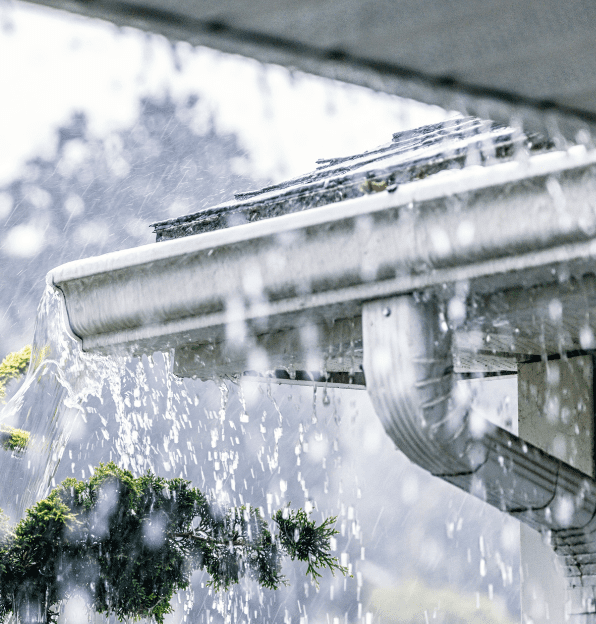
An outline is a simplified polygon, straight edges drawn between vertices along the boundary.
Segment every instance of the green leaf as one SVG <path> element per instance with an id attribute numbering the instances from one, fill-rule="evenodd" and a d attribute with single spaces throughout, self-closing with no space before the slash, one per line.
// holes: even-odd
<path id="1" fill-rule="evenodd" d="M 31 345 L 26 345 L 20 351 L 9 353 L 0 364 L 0 399 L 4 400 L 6 393 L 6 387 L 9 382 L 14 379 L 19 379 L 27 370 L 31 357 Z"/>

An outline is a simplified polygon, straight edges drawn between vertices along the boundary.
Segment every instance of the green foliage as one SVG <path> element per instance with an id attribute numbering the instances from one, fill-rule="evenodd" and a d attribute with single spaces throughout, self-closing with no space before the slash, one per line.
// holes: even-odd
<path id="1" fill-rule="evenodd" d="M 6 388 L 9 382 L 20 378 L 27 370 L 31 357 L 31 346 L 27 345 L 19 351 L 8 354 L 0 364 L 0 401 L 3 402 L 6 396 Z M 29 441 L 30 434 L 22 429 L 18 429 L 4 424 L 0 424 L 0 444 L 5 450 L 12 451 L 21 451 L 25 449 Z"/>
<path id="2" fill-rule="evenodd" d="M 247 506 L 228 510 L 225 514 L 220 511 L 201 517 L 199 525 L 191 536 L 191 554 L 198 567 L 204 568 L 212 577 L 208 584 L 216 590 L 226 590 L 245 576 L 255 579 L 261 585 L 270 589 L 277 589 L 284 581 L 280 574 L 280 557 L 279 550 L 265 522 L 260 515 L 260 510 Z"/>
<path id="3" fill-rule="evenodd" d="M 27 517 L 17 525 L 16 530 L 5 538 L 0 555 L 0 616 L 4 619 L 8 613 L 29 605 L 32 597 L 40 597 L 46 611 L 49 611 L 48 606 L 58 602 L 60 598 L 60 582 L 51 582 L 50 578 L 58 578 L 60 574 L 62 557 L 69 554 L 69 549 L 63 550 L 63 528 L 75 518 L 67 506 L 62 502 L 59 490 L 55 490 L 44 500 L 27 512 Z"/>
<path id="4" fill-rule="evenodd" d="M 311 575 L 312 580 L 318 585 L 318 579 L 322 577 L 318 570 L 328 568 L 332 571 L 337 570 L 343 574 L 347 574 L 347 569 L 339 565 L 337 559 L 330 554 L 330 539 L 339 532 L 333 528 L 336 518 L 334 517 L 325 519 L 321 525 L 317 526 L 314 521 L 310 521 L 306 512 L 301 509 L 295 512 L 288 508 L 276 512 L 274 519 L 279 527 L 279 541 L 291 559 L 308 562 L 307 574 Z"/>
<path id="5" fill-rule="evenodd" d="M 0 364 L 0 399 L 4 400 L 6 393 L 6 386 L 11 380 L 20 378 L 27 370 L 31 357 L 31 346 L 27 345 L 19 351 L 8 354 Z"/>
<path id="6" fill-rule="evenodd" d="M 24 430 L 15 428 L 4 424 L 0 424 L 0 444 L 6 451 L 23 451 L 26 447 L 29 441 L 30 433 Z"/>
<path id="7" fill-rule="evenodd" d="M 148 473 L 138 478 L 110 463 L 98 467 L 89 482 L 68 479 L 32 508 L 12 533 L 5 529 L 0 550 L 0 620 L 17 611 L 22 617 L 27 609 L 41 612 L 40 621 L 51 622 L 56 620 L 54 609 L 61 599 L 67 597 L 77 588 L 84 588 L 91 598 L 92 608 L 101 613 L 114 614 L 118 619 L 151 617 L 161 624 L 172 608 L 170 602 L 176 591 L 188 587 L 193 570 L 204 569 L 211 575 L 210 585 L 216 590 L 227 589 L 244 576 L 252 577 L 264 587 L 275 589 L 286 582 L 280 573 L 283 554 L 309 563 L 308 571 L 316 581 L 323 566 L 346 573 L 329 554 L 329 538 L 337 532 L 331 526 L 335 519 L 327 519 L 318 528 L 302 510 L 295 512 L 285 509 L 276 513 L 274 519 L 281 532 L 275 538 L 257 509 L 245 506 L 224 511 L 210 504 L 201 492 L 184 479 L 165 479 Z"/>

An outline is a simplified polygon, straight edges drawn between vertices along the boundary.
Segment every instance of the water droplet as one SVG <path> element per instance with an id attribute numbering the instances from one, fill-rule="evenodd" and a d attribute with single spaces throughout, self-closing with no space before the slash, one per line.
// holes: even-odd
<path id="1" fill-rule="evenodd" d="M 551 319 L 555 322 L 557 322 L 561 320 L 563 312 L 562 302 L 558 299 L 553 299 L 549 304 L 549 315 Z"/>
<path id="2" fill-rule="evenodd" d="M 579 338 L 582 349 L 589 349 L 593 348 L 595 344 L 595 340 L 593 331 L 589 325 L 585 325 L 580 331 L 580 335 Z"/>

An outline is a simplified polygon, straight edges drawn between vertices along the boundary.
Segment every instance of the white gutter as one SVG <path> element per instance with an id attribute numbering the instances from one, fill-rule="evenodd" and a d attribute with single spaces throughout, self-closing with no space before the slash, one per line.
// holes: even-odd
<path id="1" fill-rule="evenodd" d="M 64 292 L 71 328 L 82 341 L 84 350 L 108 351 L 125 346 L 147 351 L 203 340 L 223 340 L 226 323 L 267 318 L 270 329 L 295 325 L 297 316 L 311 315 L 325 319 L 359 315 L 362 302 L 463 280 L 478 280 L 506 274 L 507 285 L 526 284 L 531 271 L 541 274 L 534 279 L 542 280 L 553 264 L 591 259 L 596 249 L 596 212 L 593 205 L 596 194 L 596 153 L 580 150 L 536 155 L 526 163 L 514 162 L 442 173 L 398 188 L 394 193 L 384 192 L 259 222 L 127 250 L 66 264 L 51 271 L 46 279 Z M 260 292 L 251 291 L 257 283 Z"/>
<path id="2" fill-rule="evenodd" d="M 225 328 L 243 322 L 251 332 L 271 333 L 294 328 L 302 323 L 362 316 L 364 364 L 367 388 L 388 434 L 410 459 L 432 473 L 477 496 L 540 531 L 552 533 L 552 544 L 566 567 L 570 588 L 596 586 L 596 481 L 503 430 L 469 417 L 468 406 L 453 397 L 452 331 L 438 319 L 444 285 L 465 281 L 484 292 L 556 281 L 557 269 L 579 277 L 596 272 L 596 153 L 577 149 L 534 156 L 528 160 L 447 172 L 385 192 L 256 223 L 156 244 L 64 265 L 48 273 L 48 280 L 64 293 L 70 326 L 86 350 L 109 351 L 124 349 L 140 352 L 204 342 L 223 343 L 230 340 Z"/>

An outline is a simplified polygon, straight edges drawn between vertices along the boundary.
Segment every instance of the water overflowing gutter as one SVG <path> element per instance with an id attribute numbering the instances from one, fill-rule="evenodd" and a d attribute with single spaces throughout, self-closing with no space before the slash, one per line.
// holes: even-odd
<path id="1" fill-rule="evenodd" d="M 582 272 L 596 251 L 596 155 L 581 148 L 533 156 L 527 163 L 513 162 L 446 172 L 398 188 L 272 219 L 126 250 L 65 264 L 49 272 L 46 280 L 64 292 L 71 329 L 81 339 L 84 350 L 108 352 L 122 347 L 143 353 L 204 340 L 212 342 L 226 340 L 226 327 L 235 322 L 246 322 L 267 333 L 294 326 L 298 317 L 323 321 L 360 315 L 362 302 L 463 281 L 473 281 L 488 290 L 552 281 L 552 268 L 563 263 Z"/>
<path id="2" fill-rule="evenodd" d="M 563 308 L 573 308 L 575 299 L 565 300 L 567 284 L 583 282 L 584 311 L 596 308 L 596 295 L 589 289 L 596 276 L 596 154 L 580 147 L 500 163 L 443 172 L 387 190 L 301 212 L 71 263 L 50 271 L 47 281 L 63 292 L 70 326 L 87 351 L 111 352 L 125 350 L 140 353 L 174 347 L 179 373 L 202 376 L 248 370 L 252 351 L 260 348 L 275 366 L 294 357 L 309 358 L 308 348 L 324 351 L 324 340 L 305 341 L 304 335 L 332 335 L 332 342 L 355 342 L 350 368 L 360 359 L 375 408 L 392 440 L 417 464 L 543 532 L 548 531 L 566 569 L 570 587 L 593 592 L 596 585 L 596 481 L 502 429 L 470 417 L 469 406 L 453 396 L 454 367 L 461 345 L 471 344 L 469 356 L 476 359 L 480 349 L 469 338 L 475 327 L 473 317 L 458 325 L 442 314 L 459 285 L 465 284 L 465 292 L 483 295 L 496 305 L 506 299 L 503 315 L 522 319 L 527 296 L 507 296 L 502 293 L 541 291 L 561 297 Z M 577 327 L 548 346 L 536 339 L 525 354 L 562 353 L 578 348 Z M 580 594 L 580 617 L 596 608 Z M 501 359 L 516 366 L 520 353 L 514 349 Z"/>

